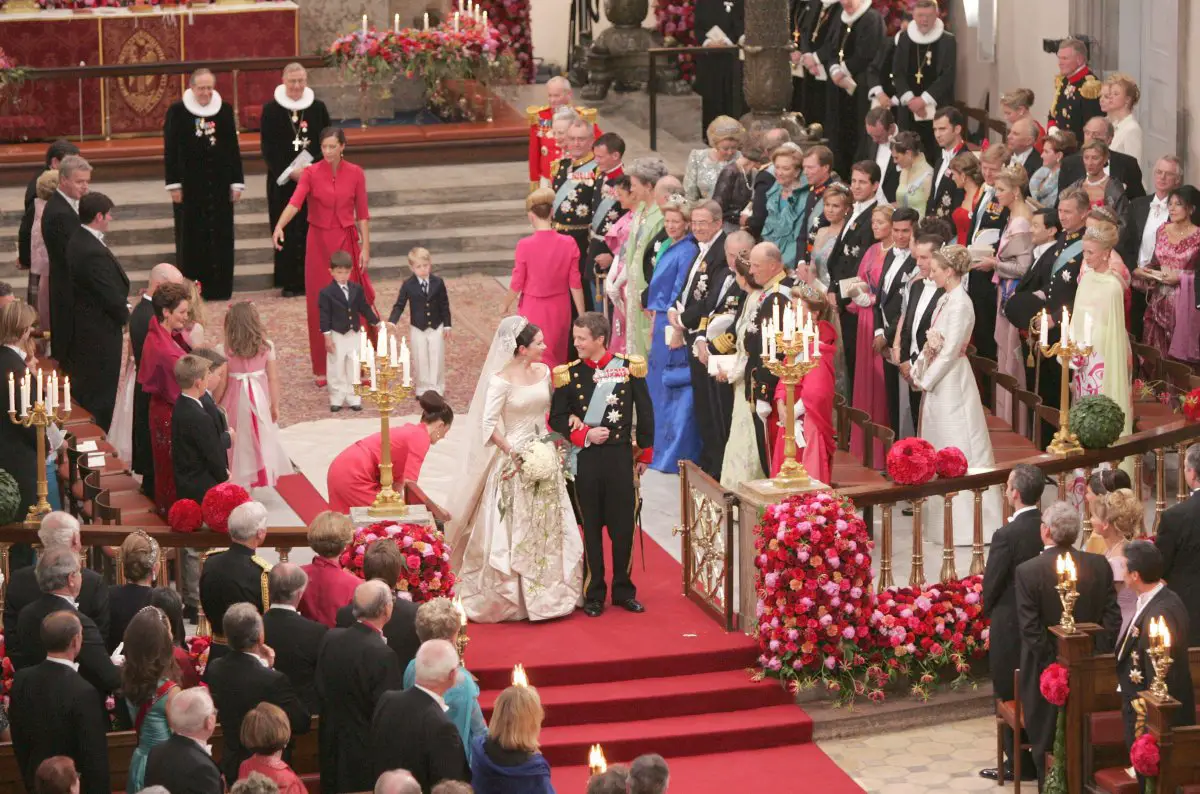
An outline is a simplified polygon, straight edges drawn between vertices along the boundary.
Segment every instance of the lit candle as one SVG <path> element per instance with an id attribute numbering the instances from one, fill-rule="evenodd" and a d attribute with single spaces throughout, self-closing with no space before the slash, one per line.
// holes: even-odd
<path id="1" fill-rule="evenodd" d="M 362 16 L 362 33 L 365 38 L 367 31 L 367 15 L 365 12 Z"/>
<path id="2" fill-rule="evenodd" d="M 428 32 L 429 28 L 429 13 L 425 12 L 423 16 L 423 30 Z"/>
<path id="3" fill-rule="evenodd" d="M 789 305 L 785 307 L 783 315 L 783 333 L 784 339 L 790 342 L 793 338 L 795 327 L 795 316 L 791 306 Z"/>
<path id="4" fill-rule="evenodd" d="M 399 14 L 395 12 L 394 17 L 394 22 L 393 29 L 395 33 L 399 34 Z"/>
<path id="5" fill-rule="evenodd" d="M 1067 557 L 1066 561 L 1067 567 L 1067 576 L 1069 581 L 1073 583 L 1077 581 L 1077 577 L 1076 568 L 1072 557 Z"/>
<path id="6" fill-rule="evenodd" d="M 777 329 L 781 328 L 780 306 L 777 301 L 774 305 L 773 312 L 774 328 Z"/>
<path id="7" fill-rule="evenodd" d="M 460 14 L 464 9 L 464 0 L 458 0 L 457 5 L 457 9 Z"/>
<path id="8" fill-rule="evenodd" d="M 402 339 L 401 344 L 400 359 L 403 372 L 403 385 L 407 387 L 411 385 L 411 372 L 410 351 L 407 345 L 406 339 Z"/>
<path id="9" fill-rule="evenodd" d="M 43 382 L 43 372 L 41 367 L 38 367 L 36 375 L 37 382 L 36 385 L 36 394 L 38 403 L 44 403 Z"/>
<path id="10" fill-rule="evenodd" d="M 1160 637 L 1162 646 L 1168 650 L 1171 646 L 1171 636 L 1163 618 L 1159 617 L 1160 625 Z"/>
<path id="11" fill-rule="evenodd" d="M 395 337 L 389 334 L 389 351 L 390 357 L 389 362 L 391 367 L 397 367 L 397 347 Z"/>
<path id="12" fill-rule="evenodd" d="M 30 405 L 30 400 L 31 380 L 30 382 L 31 373 L 26 372 L 21 382 L 22 407 L 21 412 L 21 417 L 27 417 Z"/>
<path id="13" fill-rule="evenodd" d="M 482 20 L 483 26 L 485 30 L 489 27 L 488 18 L 488 12 L 485 10 L 482 15 Z"/>
<path id="14" fill-rule="evenodd" d="M 601 745 L 597 744 L 591 747 L 589 751 L 588 762 L 589 770 L 592 775 L 597 775 L 604 774 L 607 769 L 607 764 Z"/>
<path id="15" fill-rule="evenodd" d="M 377 391 L 376 374 L 376 357 L 374 348 L 370 346 L 368 347 L 369 355 L 369 371 L 370 391 Z"/>
<path id="16" fill-rule="evenodd" d="M 15 398 L 15 381 L 13 372 L 8 372 L 8 400 L 9 410 L 15 414 L 18 409 Z"/>
<path id="17" fill-rule="evenodd" d="M 46 411 L 52 415 L 55 407 L 55 402 L 56 392 L 53 381 L 53 377 L 47 377 Z"/>
<path id="18" fill-rule="evenodd" d="M 456 12 L 454 16 L 453 25 L 453 30 L 456 34 L 459 32 L 459 23 L 460 13 Z"/>
<path id="19" fill-rule="evenodd" d="M 529 684 L 527 675 L 522 664 L 519 663 L 514 666 L 512 674 L 512 685 L 515 686 L 525 687 Z"/>
<path id="20" fill-rule="evenodd" d="M 63 407 L 66 412 L 71 412 L 71 394 L 70 377 L 69 375 L 65 378 L 64 385 L 64 403 Z"/>
<path id="21" fill-rule="evenodd" d="M 1157 647 L 1159 643 L 1159 626 L 1156 618 L 1152 618 L 1149 624 L 1149 639 L 1151 648 Z"/>
<path id="22" fill-rule="evenodd" d="M 1062 316 L 1061 341 L 1064 347 L 1068 345 L 1070 337 L 1070 327 L 1069 322 L 1070 318 L 1069 309 L 1064 305 Z"/>
<path id="23" fill-rule="evenodd" d="M 1040 324 L 1040 341 L 1042 344 L 1046 344 L 1048 340 L 1048 313 L 1044 308 L 1041 313 Z"/>

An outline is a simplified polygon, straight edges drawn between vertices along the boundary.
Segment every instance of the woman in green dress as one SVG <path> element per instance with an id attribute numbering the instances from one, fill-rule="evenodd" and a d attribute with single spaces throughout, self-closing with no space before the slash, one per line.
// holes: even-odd
<path id="1" fill-rule="evenodd" d="M 167 719 L 167 711 L 170 701 L 179 691 L 178 681 L 180 673 L 174 658 L 174 643 L 169 620 L 163 610 L 149 605 L 137 613 L 127 627 L 123 638 L 125 662 L 122 669 L 122 689 L 139 741 L 133 753 L 127 777 L 127 793 L 134 794 L 142 789 L 148 757 L 152 749 L 169 738 L 171 734 Z"/>
<path id="2" fill-rule="evenodd" d="M 659 156 L 648 156 L 636 159 L 628 172 L 631 179 L 631 193 L 640 202 L 633 213 L 626 242 L 621 254 L 626 267 L 626 289 L 625 312 L 626 316 L 625 355 L 647 356 L 650 348 L 651 321 L 643 305 L 643 296 L 650 280 L 645 265 L 650 247 L 663 228 L 663 216 L 654 192 L 657 182 L 668 173 L 666 163 Z"/>

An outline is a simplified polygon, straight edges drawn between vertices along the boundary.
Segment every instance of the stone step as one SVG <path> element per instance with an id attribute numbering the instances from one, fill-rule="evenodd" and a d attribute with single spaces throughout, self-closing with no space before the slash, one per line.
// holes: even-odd
<path id="1" fill-rule="evenodd" d="M 439 259 L 442 254 L 473 252 L 489 252 L 498 257 L 502 255 L 511 264 L 513 251 L 518 241 L 531 232 L 526 223 L 494 224 L 448 228 L 436 226 L 379 230 L 373 227 L 371 235 L 371 257 L 403 257 L 415 246 L 427 247 L 433 256 L 435 268 L 440 267 Z M 127 271 L 148 270 L 159 262 L 176 260 L 171 230 L 167 227 L 155 242 L 132 245 L 113 245 L 112 249 Z M 247 228 L 246 235 L 237 240 L 234 255 L 235 266 L 272 261 L 273 247 L 268 234 L 263 231 L 257 235 Z M 511 212 L 504 219 L 511 220 Z"/>

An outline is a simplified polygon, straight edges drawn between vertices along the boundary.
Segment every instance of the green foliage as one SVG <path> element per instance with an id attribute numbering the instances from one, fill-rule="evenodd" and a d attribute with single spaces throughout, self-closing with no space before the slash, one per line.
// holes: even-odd
<path id="1" fill-rule="evenodd" d="M 1110 447 L 1119 437 L 1124 427 L 1125 414 L 1115 401 L 1105 395 L 1092 395 L 1078 399 L 1071 408 L 1069 414 L 1069 422 L 1071 431 L 1076 434 L 1081 445 L 1088 449 L 1100 449 Z"/>
<path id="2" fill-rule="evenodd" d="M 14 522 L 19 518 L 18 514 L 21 503 L 21 499 L 19 487 L 14 477 L 5 470 L 0 469 L 0 525 Z"/>

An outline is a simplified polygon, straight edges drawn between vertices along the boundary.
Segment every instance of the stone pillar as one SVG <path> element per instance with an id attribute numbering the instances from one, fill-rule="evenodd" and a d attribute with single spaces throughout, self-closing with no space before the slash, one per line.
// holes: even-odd
<path id="1" fill-rule="evenodd" d="M 748 116 L 751 121 L 781 122 L 790 104 L 792 89 L 790 69 L 790 54 L 792 43 L 789 35 L 788 0 L 757 0 L 745 3 L 745 41 L 744 90 L 746 102 L 750 109 Z"/>

